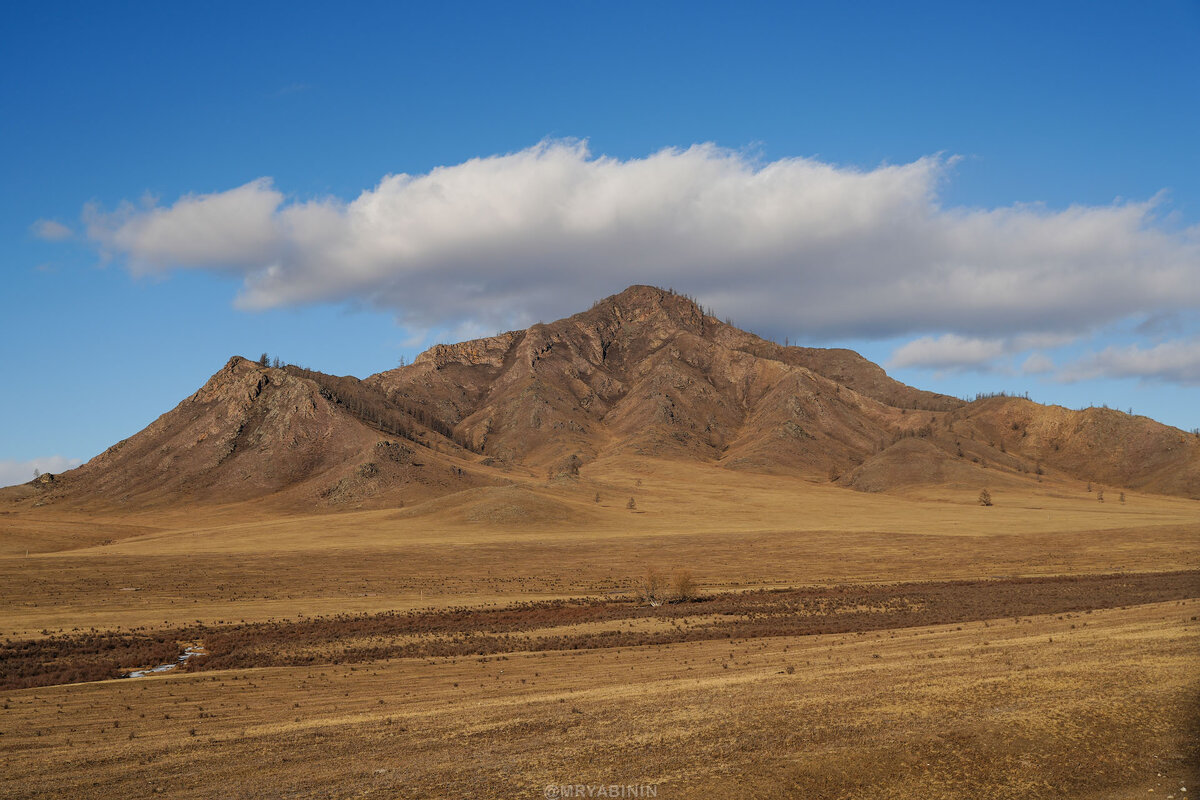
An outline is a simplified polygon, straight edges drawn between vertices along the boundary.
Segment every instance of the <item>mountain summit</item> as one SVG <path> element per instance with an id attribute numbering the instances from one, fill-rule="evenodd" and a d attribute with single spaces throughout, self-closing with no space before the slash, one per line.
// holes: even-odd
<path id="1" fill-rule="evenodd" d="M 853 351 L 781 346 L 718 320 L 685 296 L 649 286 L 633 286 L 569 318 L 487 338 L 431 347 L 411 364 L 365 378 L 339 377 L 290 366 L 274 369 L 235 356 L 197 392 L 134 436 L 68 473 L 5 491 L 16 502 L 127 506 L 268 499 L 311 507 L 399 505 L 477 486 L 503 485 L 519 474 L 574 478 L 593 460 L 619 455 L 703 461 L 732 469 L 794 474 L 866 491 L 886 491 L 916 484 L 979 485 L 1040 480 L 1047 469 L 1064 478 L 1200 498 L 1200 439 L 1152 420 L 1105 409 L 1072 411 L 1007 396 L 970 402 L 905 386 Z"/>

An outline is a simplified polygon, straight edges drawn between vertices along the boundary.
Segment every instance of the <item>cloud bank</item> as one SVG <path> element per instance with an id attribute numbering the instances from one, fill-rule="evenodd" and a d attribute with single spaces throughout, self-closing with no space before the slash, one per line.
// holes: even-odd
<path id="1" fill-rule="evenodd" d="M 1133 345 L 1106 348 L 1069 365 L 1061 377 L 1067 381 L 1079 381 L 1103 377 L 1112 378 L 1130 378 L 1188 385 L 1200 385 L 1200 339 L 1190 340 L 1171 340 L 1148 347 Z"/>
<path id="2" fill-rule="evenodd" d="M 468 323 L 488 330 L 554 318 L 635 282 L 674 286 L 763 332 L 779 331 L 818 339 L 952 333 L 961 338 L 937 344 L 954 362 L 954 348 L 1010 348 L 998 340 L 1015 332 L 1082 333 L 1123 318 L 1200 308 L 1200 229 L 1172 230 L 1158 219 L 1158 199 L 1051 210 L 1030 204 L 999 208 L 944 208 L 937 194 L 953 160 L 938 157 L 862 170 L 797 157 L 768 162 L 706 144 L 625 160 L 591 155 L 583 142 L 551 141 L 515 153 L 475 159 L 418 175 L 389 175 L 353 200 L 289 198 L 265 178 L 222 192 L 186 196 L 169 205 L 84 210 L 89 239 L 140 274 L 181 268 L 220 271 L 243 281 L 237 303 L 251 309 L 325 302 L 359 302 L 395 312 L 402 324 L 417 329 Z M 915 348 L 901 359 L 922 363 Z"/>
<path id="3" fill-rule="evenodd" d="M 1006 337 L 984 338 L 970 337 L 952 333 L 935 336 L 924 336 L 903 344 L 894 351 L 887 365 L 898 368 L 915 367 L 945 371 L 990 370 L 999 359 L 1032 350 L 1058 347 L 1071 343 L 1076 337 L 1072 333 L 1027 333 Z M 1043 354 L 1040 359 L 1031 356 L 1021 370 L 1030 374 L 1041 374 L 1048 371 L 1045 367 L 1049 361 Z"/>
<path id="4" fill-rule="evenodd" d="M 922 337 L 902 345 L 894 352 L 889 365 L 900 368 L 913 367 L 953 370 L 979 368 L 1005 355 L 1009 348 L 1003 339 L 986 339 L 966 337 L 956 334 L 945 334 L 938 337 Z"/>

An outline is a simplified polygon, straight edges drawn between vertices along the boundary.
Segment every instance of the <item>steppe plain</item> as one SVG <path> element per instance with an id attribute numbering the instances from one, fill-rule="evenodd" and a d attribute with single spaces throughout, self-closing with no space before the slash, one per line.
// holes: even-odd
<path id="1" fill-rule="evenodd" d="M 1200 687 L 1200 554 L 1194 501 L 1135 493 L 1101 503 L 1082 483 L 1051 479 L 1023 491 L 996 492 L 993 507 L 981 507 L 968 490 L 868 495 L 793 477 L 747 474 L 668 461 L 618 458 L 589 464 L 573 482 L 530 478 L 508 487 L 471 490 L 423 509 L 346 511 L 334 514 L 257 514 L 253 505 L 99 517 L 55 511 L 1 515 L 0 636 L 8 643 L 80 636 L 91 629 L 167 636 L 173 652 L 188 638 L 229 639 L 232 668 L 193 665 L 157 676 L 5 689 L 0 720 L 1 792 L 8 797 L 537 797 L 549 786 L 652 786 L 659 797 L 1185 797 L 1195 784 Z M 634 600 L 634 583 L 650 568 L 690 570 L 699 587 L 696 601 L 649 607 Z M 498 643 L 473 637 L 475 623 L 437 625 L 465 608 L 526 613 Z M 1126 589 L 1031 596 L 1028 578 L 1081 580 L 1116 574 Z M 786 588 L 818 599 L 782 617 L 765 607 Z M 403 611 L 422 609 L 424 625 L 404 631 Z M 932 581 L 950 601 L 935 608 L 924 595 Z"/>

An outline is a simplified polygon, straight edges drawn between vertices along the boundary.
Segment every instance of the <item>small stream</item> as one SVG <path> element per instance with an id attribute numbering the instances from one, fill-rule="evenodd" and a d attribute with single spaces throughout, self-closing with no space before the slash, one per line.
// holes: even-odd
<path id="1" fill-rule="evenodd" d="M 191 658 L 197 655 L 206 654 L 202 644 L 195 644 L 187 645 L 184 651 L 175 661 L 160 665 L 144 670 L 138 670 L 127 673 L 124 677 L 129 678 L 140 678 L 148 675 L 167 672 L 175 669 L 180 665 L 185 663 Z"/>

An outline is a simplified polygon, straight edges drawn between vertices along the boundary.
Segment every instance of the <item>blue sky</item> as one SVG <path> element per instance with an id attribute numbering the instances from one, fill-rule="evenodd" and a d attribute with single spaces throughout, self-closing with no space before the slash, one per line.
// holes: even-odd
<path id="1" fill-rule="evenodd" d="M 271 353 L 322 370 L 365 377 L 440 341 L 566 315 L 633 282 L 671 284 L 762 335 L 808 344 L 854 347 L 913 385 L 960 395 L 1002 389 L 1065 405 L 1109 404 L 1189 429 L 1200 424 L 1200 3 L 741 3 L 322 4 L 293 2 L 197 5 L 10 3 L 0 32 L 0 237 L 2 358 L 9 390 L 0 394 L 0 483 L 88 458 L 141 428 L 196 389 L 233 354 Z"/>

